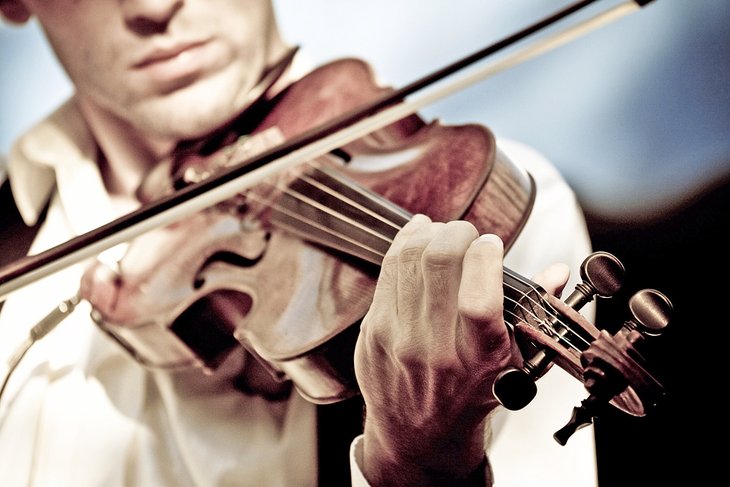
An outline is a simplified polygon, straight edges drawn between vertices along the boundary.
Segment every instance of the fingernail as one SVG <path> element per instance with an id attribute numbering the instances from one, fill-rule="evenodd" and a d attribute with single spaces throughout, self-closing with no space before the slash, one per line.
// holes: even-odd
<path id="1" fill-rule="evenodd" d="M 490 243 L 496 245 L 500 247 L 503 247 L 503 243 L 500 237 L 494 234 L 484 234 L 480 236 L 479 236 L 477 240 L 480 243 Z"/>
<path id="2" fill-rule="evenodd" d="M 418 213 L 420 214 L 414 214 L 410 221 L 416 223 L 421 223 L 428 222 L 431 220 L 430 219 L 427 215 Z"/>

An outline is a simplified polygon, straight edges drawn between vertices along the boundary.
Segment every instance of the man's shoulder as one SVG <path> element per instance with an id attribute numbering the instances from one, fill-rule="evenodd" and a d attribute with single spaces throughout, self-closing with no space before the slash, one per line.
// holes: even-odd
<path id="1" fill-rule="evenodd" d="M 530 173 L 537 182 L 546 182 L 551 180 L 564 181 L 564 179 L 554 164 L 543 154 L 536 149 L 522 142 L 517 141 L 513 139 L 497 137 L 497 146 L 500 151 L 507 156 L 510 160 Z"/>

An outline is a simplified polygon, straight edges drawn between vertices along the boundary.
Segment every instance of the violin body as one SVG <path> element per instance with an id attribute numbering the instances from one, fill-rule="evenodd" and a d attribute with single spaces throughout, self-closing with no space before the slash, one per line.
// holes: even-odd
<path id="1" fill-rule="evenodd" d="M 132 241 L 113 276 L 100 262 L 90 268 L 82 279 L 81 293 L 93 303 L 95 321 L 146 366 L 169 368 L 196 366 L 213 370 L 230 352 L 254 354 L 279 380 L 291 379 L 302 395 L 314 402 L 334 402 L 358 393 L 352 357 L 360 322 L 372 300 L 379 263 L 397 229 L 415 213 L 427 213 L 434 221 L 469 220 L 482 232 L 499 234 L 508 249 L 526 222 L 534 200 L 534 185 L 530 177 L 497 152 L 492 132 L 480 125 L 446 126 L 411 115 L 317 160 L 281 175 L 185 220 L 145 234 Z M 203 157 L 195 153 L 160 165 L 141 190 L 141 200 L 152 200 L 174 190 L 175 186 L 207 177 L 243 154 L 252 155 L 357 107 L 387 90 L 376 86 L 369 65 L 354 59 L 343 59 L 318 68 L 271 99 L 268 110 L 256 127 L 230 145 Z"/>

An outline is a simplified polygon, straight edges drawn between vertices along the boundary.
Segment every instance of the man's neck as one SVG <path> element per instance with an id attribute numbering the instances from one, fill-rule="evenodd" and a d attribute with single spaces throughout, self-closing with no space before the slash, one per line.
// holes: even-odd
<path id="1" fill-rule="evenodd" d="M 83 99 L 79 99 L 79 107 L 103 155 L 100 159 L 100 168 L 108 191 L 112 196 L 134 197 L 135 192 L 146 175 L 161 159 L 169 155 L 177 143 L 173 140 L 157 140 L 146 134 L 141 134 L 127 122 L 112 115 L 95 104 Z"/>

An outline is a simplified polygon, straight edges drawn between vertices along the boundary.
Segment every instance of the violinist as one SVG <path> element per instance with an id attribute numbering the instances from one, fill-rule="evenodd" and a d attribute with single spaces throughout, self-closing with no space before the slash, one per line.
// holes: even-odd
<path id="1" fill-rule="evenodd" d="M 549 372 L 536 402 L 522 412 L 506 413 L 490 391 L 496 375 L 515 360 L 517 352 L 502 318 L 502 260 L 558 294 L 591 248 L 580 210 L 568 185 L 544 158 L 520 144 L 499 140 L 500 149 L 531 173 L 537 184 L 537 202 L 526 225 L 505 257 L 503 242 L 492 234 L 481 235 L 466 221 L 435 222 L 419 214 L 403 227 L 385 256 L 372 304 L 362 324 L 353 360 L 365 405 L 364 424 L 349 448 L 352 485 L 497 485 L 585 486 L 596 485 L 595 454 L 590 429 L 581 432 L 566 448 L 555 445 L 550 435 L 582 392 L 581 385 L 558 370 Z M 21 24 L 35 17 L 76 89 L 73 97 L 18 140 L 7 158 L 7 182 L 25 225 L 41 224 L 29 250 L 34 253 L 59 244 L 135 209 L 140 203 L 139 190 L 149 173 L 184 141 L 198 139 L 247 116 L 262 76 L 292 49 L 277 28 L 273 6 L 268 0 L 0 0 L 4 21 Z M 228 359 L 213 373 L 157 370 L 143 366 L 91 321 L 88 304 L 82 302 L 68 319 L 27 354 L 10 381 L 0 403 L 0 477 L 4 486 L 298 486 L 317 485 L 332 459 L 318 457 L 316 407 L 285 384 L 274 382 L 254 359 Z M 75 293 L 86 266 L 77 264 L 14 293 L 5 301 L 0 318 L 0 355 L 4 363 L 35 322 L 60 301 Z M 266 93 L 276 94 L 308 71 L 301 51 Z M 245 387 L 231 378 L 244 377 Z"/>

